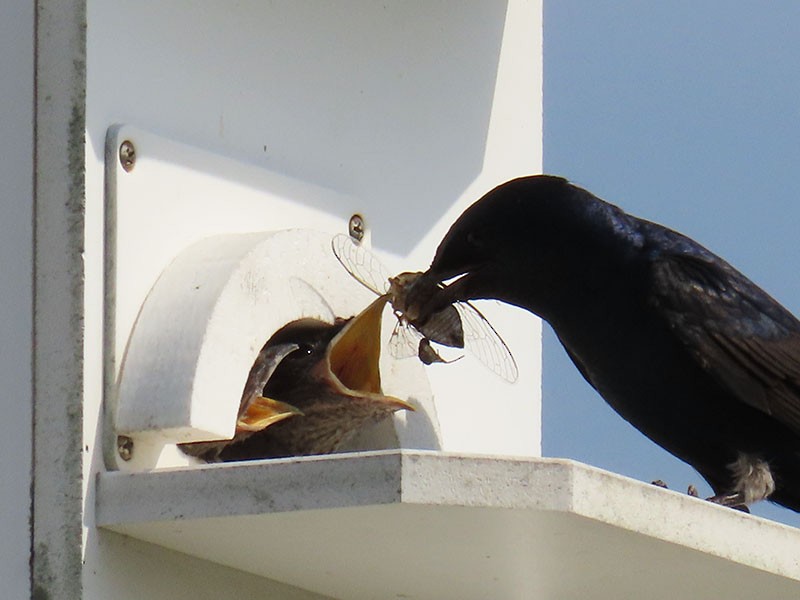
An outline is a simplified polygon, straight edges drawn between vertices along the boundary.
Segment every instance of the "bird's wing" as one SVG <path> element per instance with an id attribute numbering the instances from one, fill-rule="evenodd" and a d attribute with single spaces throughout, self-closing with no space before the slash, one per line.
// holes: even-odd
<path id="1" fill-rule="evenodd" d="M 684 343 L 701 366 L 741 401 L 770 415 L 800 434 L 800 322 L 777 302 L 728 264 L 713 255 L 678 253 L 659 257 L 653 262 L 651 300 L 654 307 L 667 321 L 674 334 Z"/>

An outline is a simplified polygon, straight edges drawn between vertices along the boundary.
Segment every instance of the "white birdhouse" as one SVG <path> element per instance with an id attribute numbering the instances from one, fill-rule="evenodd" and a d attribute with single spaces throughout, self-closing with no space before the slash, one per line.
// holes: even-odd
<path id="1" fill-rule="evenodd" d="M 677 596 L 788 598 L 798 594 L 797 532 L 573 462 L 541 458 L 540 321 L 521 311 L 484 302 L 479 307 L 512 351 L 521 375 L 513 385 L 494 375 L 472 356 L 432 366 L 382 353 L 380 365 L 383 392 L 415 406 L 337 454 L 204 464 L 181 453 L 176 444 L 230 438 L 237 431 L 239 402 L 262 345 L 287 324 L 310 316 L 328 323 L 358 314 L 377 297 L 349 274 L 330 250 L 333 235 L 348 233 L 351 216 L 363 217 L 371 249 L 392 273 L 425 270 L 447 228 L 468 205 L 499 182 L 542 169 L 542 0 L 338 2 L 101 2 L 41 0 L 33 6 L 10 7 L 0 24 L 2 53 L 12 65 L 4 90 L 13 127 L 2 136 L 6 219 L 2 219 L 7 329 L 1 366 L 8 375 L 6 411 L 0 423 L 3 463 L 0 572 L 5 597 L 112 599 L 240 598 L 673 598 Z M 395 318 L 387 308 L 383 344 L 391 333 Z"/>

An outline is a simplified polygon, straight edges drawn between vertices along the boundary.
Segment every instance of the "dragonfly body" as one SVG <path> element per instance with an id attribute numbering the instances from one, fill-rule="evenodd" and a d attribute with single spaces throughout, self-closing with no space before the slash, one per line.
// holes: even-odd
<path id="1" fill-rule="evenodd" d="M 510 382 L 516 381 L 518 373 L 517 366 L 505 343 L 492 326 L 470 302 L 458 302 L 444 307 L 422 321 L 409 313 L 406 299 L 411 289 L 417 299 L 433 294 L 435 290 L 425 288 L 434 285 L 439 289 L 439 284 L 433 284 L 430 279 L 422 277 L 420 272 L 404 272 L 392 277 L 378 258 L 368 250 L 345 235 L 337 235 L 331 240 L 334 254 L 349 273 L 364 286 L 381 296 L 385 295 L 391 305 L 398 322 L 390 340 L 390 350 L 398 358 L 416 356 L 424 363 L 447 362 L 430 343 L 435 343 L 446 347 L 467 349 L 496 374 Z"/>
<path id="2" fill-rule="evenodd" d="M 424 321 L 414 318 L 409 315 L 406 304 L 406 298 L 409 292 L 413 288 L 419 297 L 420 272 L 405 272 L 389 279 L 389 301 L 399 322 L 408 324 L 422 336 L 416 345 L 417 355 L 422 362 L 429 365 L 435 362 L 453 362 L 443 359 L 430 342 L 453 348 L 465 348 L 465 343 L 462 322 L 457 310 L 454 306 L 449 305 L 434 313 Z"/>

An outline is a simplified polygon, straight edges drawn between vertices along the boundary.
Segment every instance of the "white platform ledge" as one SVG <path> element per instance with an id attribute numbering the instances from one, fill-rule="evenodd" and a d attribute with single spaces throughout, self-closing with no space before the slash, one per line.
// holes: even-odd
<path id="1" fill-rule="evenodd" d="M 460 599 L 510 598 L 607 599 L 741 598 L 782 599 L 800 597 L 800 531 L 568 460 L 494 458 L 411 451 L 379 452 L 243 463 L 137 473 L 100 472 L 97 483 L 97 525 L 182 552 L 338 598 L 361 599 L 401 598 Z"/>

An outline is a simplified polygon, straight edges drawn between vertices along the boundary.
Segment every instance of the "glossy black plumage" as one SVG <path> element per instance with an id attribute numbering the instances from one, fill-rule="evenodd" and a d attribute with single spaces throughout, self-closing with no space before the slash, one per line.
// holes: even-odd
<path id="1" fill-rule="evenodd" d="M 425 316 L 456 300 L 494 298 L 526 308 L 549 322 L 580 372 L 619 414 L 658 444 L 696 468 L 726 505 L 746 504 L 769 494 L 774 479 L 773 501 L 800 512 L 800 322 L 760 288 L 720 258 L 681 233 L 632 216 L 558 177 L 534 176 L 517 179 L 495 188 L 463 213 L 445 236 L 425 277 L 433 294 L 409 295 L 410 313 L 424 322 Z M 444 289 L 429 284 L 462 276 Z M 764 488 L 762 474 L 771 484 Z"/>

